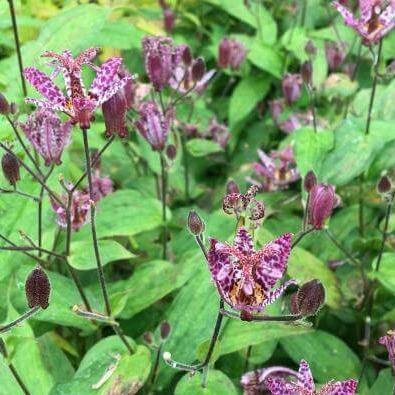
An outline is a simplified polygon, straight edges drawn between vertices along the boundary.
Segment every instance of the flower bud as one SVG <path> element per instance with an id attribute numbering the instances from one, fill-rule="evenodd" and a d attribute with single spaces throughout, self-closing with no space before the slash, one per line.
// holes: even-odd
<path id="1" fill-rule="evenodd" d="M 305 177 L 304 180 L 304 188 L 306 192 L 310 192 L 313 187 L 317 184 L 317 179 L 315 173 L 311 170 L 307 172 Z"/>
<path id="2" fill-rule="evenodd" d="M 188 45 L 185 45 L 185 46 L 182 52 L 182 59 L 183 63 L 187 66 L 190 66 L 193 60 L 190 48 Z"/>
<path id="3" fill-rule="evenodd" d="M 229 64 L 230 60 L 231 52 L 231 47 L 230 40 L 226 38 L 223 38 L 220 43 L 218 51 L 218 67 L 223 68 L 227 68 Z"/>
<path id="4" fill-rule="evenodd" d="M 301 74 L 303 82 L 308 85 L 311 85 L 312 81 L 312 65 L 311 61 L 306 61 L 302 64 L 301 69 Z"/>
<path id="5" fill-rule="evenodd" d="M 172 144 L 171 144 L 167 146 L 166 151 L 166 155 L 170 160 L 174 160 L 177 154 L 177 150 L 175 146 Z"/>
<path id="6" fill-rule="evenodd" d="M 144 342 L 148 345 L 152 345 L 154 343 L 153 336 L 152 332 L 146 331 L 148 332 L 144 332 L 143 336 Z"/>
<path id="7" fill-rule="evenodd" d="M 28 302 L 28 306 L 31 308 L 39 306 L 43 309 L 47 308 L 49 304 L 49 298 L 51 287 L 48 277 L 44 271 L 40 266 L 36 266 L 31 272 L 27 278 L 25 284 L 25 289 L 26 297 Z"/>
<path id="8" fill-rule="evenodd" d="M 301 95 L 302 77 L 298 74 L 289 74 L 285 75 L 282 81 L 282 89 L 285 100 L 288 105 L 290 105 L 296 101 L 298 100 Z"/>
<path id="9" fill-rule="evenodd" d="M 312 41 L 310 40 L 309 39 L 305 46 L 305 50 L 306 54 L 310 56 L 311 57 L 315 56 L 317 52 L 317 50 Z"/>
<path id="10" fill-rule="evenodd" d="M 7 115 L 10 111 L 10 106 L 5 96 L 1 93 L 0 94 L 0 114 L 5 115 Z"/>
<path id="11" fill-rule="evenodd" d="M 188 228 L 191 233 L 196 236 L 200 235 L 204 232 L 205 228 L 205 224 L 198 214 L 193 210 L 189 212 L 188 217 Z"/>
<path id="12" fill-rule="evenodd" d="M 392 189 L 392 185 L 391 181 L 388 176 L 384 175 L 379 181 L 377 185 L 377 189 L 380 194 L 386 193 L 390 191 Z"/>
<path id="13" fill-rule="evenodd" d="M 206 66 L 204 61 L 203 58 L 199 57 L 193 62 L 192 69 L 192 78 L 194 82 L 197 82 L 201 80 L 205 74 L 206 72 Z"/>
<path id="14" fill-rule="evenodd" d="M 293 314 L 300 314 L 304 316 L 308 316 L 316 314 L 325 301 L 325 289 L 320 281 L 316 279 L 314 279 L 302 285 L 298 290 L 291 298 L 291 310 Z"/>
<path id="15" fill-rule="evenodd" d="M 334 71 L 338 69 L 339 67 L 343 62 L 346 56 L 346 54 L 344 50 L 341 45 L 335 42 L 325 42 L 325 53 L 328 66 L 328 67 L 330 71 Z"/>
<path id="16" fill-rule="evenodd" d="M 269 102 L 269 110 L 271 117 L 275 123 L 276 122 L 279 120 L 279 119 L 284 110 L 284 105 L 283 100 L 277 99 Z"/>
<path id="17" fill-rule="evenodd" d="M 14 154 L 8 152 L 3 155 L 2 161 L 1 161 L 3 173 L 5 177 L 10 183 L 11 185 L 15 186 L 18 180 L 19 182 L 20 179 L 20 172 L 19 170 L 20 166 L 19 162 Z"/>
<path id="18" fill-rule="evenodd" d="M 170 333 L 171 329 L 171 327 L 168 321 L 163 321 L 160 326 L 160 336 L 162 340 L 163 340 L 167 339 Z"/>
<path id="19" fill-rule="evenodd" d="M 226 193 L 227 195 L 235 193 L 237 194 L 241 192 L 240 191 L 237 185 L 234 180 L 229 180 L 226 185 Z"/>
<path id="20" fill-rule="evenodd" d="M 175 23 L 176 15 L 172 9 L 170 8 L 165 8 L 163 11 L 164 25 L 165 31 L 168 33 L 172 33 L 174 28 Z"/>
<path id="21" fill-rule="evenodd" d="M 310 200 L 308 210 L 309 224 L 313 225 L 315 229 L 322 229 L 325 221 L 331 215 L 336 201 L 334 187 L 329 184 L 317 184 L 311 189 L 310 194 Z"/>

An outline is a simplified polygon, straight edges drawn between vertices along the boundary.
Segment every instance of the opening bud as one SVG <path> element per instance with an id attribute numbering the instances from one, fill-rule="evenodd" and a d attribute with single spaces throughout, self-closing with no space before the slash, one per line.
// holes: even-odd
<path id="1" fill-rule="evenodd" d="M 311 170 L 307 172 L 305 177 L 304 180 L 304 189 L 308 192 L 310 192 L 313 187 L 317 184 L 317 179 L 315 173 Z"/>
<path id="2" fill-rule="evenodd" d="M 306 61 L 302 64 L 301 69 L 301 74 L 303 82 L 308 85 L 311 85 L 312 81 L 312 62 L 310 61 Z"/>
<path id="3" fill-rule="evenodd" d="M 193 62 L 192 69 L 192 78 L 194 82 L 197 82 L 201 80 L 205 74 L 206 72 L 206 67 L 205 62 L 203 58 L 199 57 Z"/>
<path id="4" fill-rule="evenodd" d="M 392 185 L 391 181 L 388 176 L 384 175 L 386 176 L 381 177 L 377 185 L 377 189 L 380 194 L 387 193 L 392 189 Z"/>
<path id="5" fill-rule="evenodd" d="M 3 155 L 3 156 L 1 161 L 3 173 L 5 178 L 15 187 L 17 182 L 20 180 L 20 167 L 19 162 L 15 155 L 8 152 Z"/>
<path id="6" fill-rule="evenodd" d="M 191 233 L 196 236 L 200 235 L 204 232 L 205 228 L 205 224 L 198 214 L 193 210 L 189 212 L 188 217 L 188 228 Z"/>
<path id="7" fill-rule="evenodd" d="M 291 300 L 291 312 L 294 314 L 300 314 L 304 316 L 310 316 L 316 314 L 325 301 L 325 289 L 320 281 L 316 279 L 314 279 L 302 285 L 295 294 L 292 295 Z"/>
<path id="8" fill-rule="evenodd" d="M 167 339 L 170 333 L 171 329 L 171 327 L 168 321 L 163 321 L 160 326 L 160 336 L 162 340 L 163 340 Z"/>
<path id="9" fill-rule="evenodd" d="M 335 195 L 335 191 L 333 186 L 329 184 L 318 184 L 314 185 L 310 191 L 310 200 L 308 210 L 308 214 L 309 224 L 313 225 L 315 229 L 322 229 L 324 225 L 325 220 L 330 217 L 335 206 L 337 200 Z"/>
<path id="10" fill-rule="evenodd" d="M 1 92 L 0 95 L 0 114 L 5 115 L 7 115 L 10 111 L 10 106 L 7 100 L 3 94 Z"/>
<path id="11" fill-rule="evenodd" d="M 27 278 L 25 284 L 25 290 L 28 306 L 31 308 L 39 306 L 43 309 L 47 308 L 49 304 L 49 298 L 51 287 L 48 277 L 44 271 L 40 266 L 36 266 L 31 272 Z"/>
<path id="12" fill-rule="evenodd" d="M 193 58 L 192 57 L 191 51 L 189 46 L 185 45 L 185 46 L 182 52 L 182 60 L 183 62 L 186 66 L 190 66 L 192 62 Z"/>
<path id="13" fill-rule="evenodd" d="M 229 180 L 226 185 L 226 193 L 227 195 L 232 194 L 236 194 L 240 193 L 240 191 L 237 185 L 234 180 Z"/>

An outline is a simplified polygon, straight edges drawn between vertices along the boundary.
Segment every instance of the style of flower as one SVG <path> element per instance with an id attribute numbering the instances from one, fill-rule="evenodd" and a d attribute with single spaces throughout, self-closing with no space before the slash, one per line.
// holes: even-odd
<path id="1" fill-rule="evenodd" d="M 255 311 L 260 312 L 268 305 L 274 302 L 290 284 L 296 284 L 295 280 L 289 280 L 274 290 L 275 283 L 283 277 L 291 249 L 291 234 L 287 233 L 272 241 L 258 251 L 254 251 L 252 238 L 244 227 L 239 227 L 232 246 L 212 238 L 210 242 L 210 248 L 208 254 L 208 263 L 212 278 L 222 299 L 231 307 L 242 312 L 250 313 Z"/>
<path id="2" fill-rule="evenodd" d="M 27 101 L 36 104 L 39 108 L 51 109 L 55 111 L 62 111 L 70 117 L 73 124 L 79 123 L 80 128 L 89 129 L 94 110 L 108 100 L 129 81 L 130 75 L 119 79 L 118 74 L 122 63 L 122 59 L 118 57 L 114 57 L 110 58 L 98 67 L 93 65 L 91 62 L 98 52 L 98 48 L 89 48 L 74 58 L 69 50 L 65 50 L 60 54 L 50 51 L 45 52 L 42 56 L 52 59 L 51 63 L 55 68 L 54 73 L 49 77 L 41 71 L 33 67 L 28 67 L 24 69 L 24 76 L 35 89 L 42 95 L 44 99 L 36 99 L 28 98 Z M 96 71 L 96 75 L 88 91 L 85 90 L 81 75 L 82 65 L 88 65 Z M 66 94 L 64 94 L 58 86 L 52 80 L 60 71 L 63 76 L 66 88 Z"/>
<path id="3" fill-rule="evenodd" d="M 387 335 L 383 336 L 379 339 L 379 343 L 383 345 L 387 348 L 388 354 L 388 358 L 392 366 L 392 369 L 394 373 L 395 371 L 395 330 L 391 330 L 387 332 Z"/>
<path id="4" fill-rule="evenodd" d="M 19 125 L 34 148 L 41 156 L 44 160 L 46 166 L 53 164 L 57 165 L 61 164 L 61 156 L 65 147 L 67 146 L 70 140 L 71 126 L 71 121 L 62 122 L 56 113 L 51 110 L 43 108 L 39 108 L 29 116 L 25 123 L 19 123 Z"/>
<path id="5" fill-rule="evenodd" d="M 151 101 L 147 101 L 142 104 L 139 109 L 139 118 L 135 123 L 135 125 L 140 134 L 144 137 L 151 146 L 154 151 L 162 151 L 165 147 L 167 138 L 173 118 L 173 111 L 168 110 L 165 115 L 155 102 Z"/>
<path id="6" fill-rule="evenodd" d="M 296 181 L 300 178 L 300 174 L 296 167 L 296 163 L 294 159 L 293 150 L 291 146 L 287 146 L 283 150 L 275 151 L 271 151 L 270 156 L 261 150 L 258 150 L 258 155 L 261 162 L 256 162 L 252 165 L 256 178 L 249 178 L 248 180 L 261 188 L 265 191 L 274 191 L 288 188 L 288 185 Z"/>
<path id="7" fill-rule="evenodd" d="M 223 68 L 231 67 L 232 70 L 237 70 L 245 59 L 247 54 L 247 51 L 243 43 L 235 39 L 223 38 L 219 44 L 218 53 L 218 67 Z"/>
<path id="8" fill-rule="evenodd" d="M 376 44 L 395 27 L 395 2 L 392 0 L 359 0 L 359 18 L 355 17 L 350 10 L 337 1 L 333 1 L 332 4 L 340 13 L 344 20 L 345 24 L 354 29 L 362 38 L 364 44 L 368 46 Z"/>
<path id="9" fill-rule="evenodd" d="M 298 374 L 297 375 L 297 380 L 286 380 L 286 379 L 274 376 L 270 376 L 266 378 L 265 383 L 266 387 L 271 391 L 272 395 L 353 395 L 356 393 L 357 381 L 352 379 L 341 381 L 332 380 L 317 390 L 315 386 L 312 374 L 308 364 L 305 360 L 301 360 Z"/>

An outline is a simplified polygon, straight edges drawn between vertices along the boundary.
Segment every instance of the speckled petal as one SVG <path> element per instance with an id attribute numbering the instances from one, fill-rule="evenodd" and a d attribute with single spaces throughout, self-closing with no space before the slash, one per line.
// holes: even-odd
<path id="1" fill-rule="evenodd" d="M 356 392 L 358 382 L 355 380 L 350 379 L 350 380 L 341 381 L 335 382 L 331 382 L 323 386 L 318 393 L 318 395 L 354 395 Z"/>
<path id="2" fill-rule="evenodd" d="M 298 373 L 298 382 L 299 386 L 312 393 L 313 393 L 315 389 L 314 380 L 310 369 L 308 364 L 305 360 L 301 360 Z"/>

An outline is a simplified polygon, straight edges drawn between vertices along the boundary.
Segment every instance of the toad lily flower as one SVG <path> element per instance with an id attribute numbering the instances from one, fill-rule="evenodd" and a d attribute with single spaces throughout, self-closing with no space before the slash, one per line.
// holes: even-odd
<path id="1" fill-rule="evenodd" d="M 316 390 L 312 374 L 308 364 L 305 360 L 301 360 L 299 370 L 297 377 L 297 381 L 292 380 L 288 381 L 282 378 L 274 376 L 269 376 L 265 381 L 265 385 L 273 395 L 353 395 L 356 393 L 357 381 L 351 379 L 343 381 L 336 381 L 332 380 L 323 386 L 318 390 Z"/>
<path id="2" fill-rule="evenodd" d="M 379 343 L 383 345 L 387 348 L 388 352 L 389 361 L 391 362 L 392 367 L 392 371 L 395 372 L 395 330 L 391 330 L 386 333 L 388 334 L 384 336 L 379 339 Z"/>
<path id="3" fill-rule="evenodd" d="M 210 271 L 219 293 L 224 301 L 233 308 L 242 312 L 262 311 L 268 305 L 274 302 L 290 284 L 296 284 L 295 280 L 290 280 L 273 290 L 275 284 L 284 274 L 291 248 L 291 234 L 287 233 L 272 241 L 258 251 L 254 251 L 252 238 L 244 227 L 240 227 L 237 232 L 233 246 L 211 239 L 211 245 L 208 254 L 208 262 Z"/>
<path id="4" fill-rule="evenodd" d="M 345 24 L 353 28 L 362 38 L 365 45 L 369 46 L 375 44 L 395 27 L 395 4 L 394 0 L 359 0 L 359 5 L 360 15 L 358 19 L 345 7 L 337 1 L 332 2 L 332 4 L 341 14 L 344 20 Z"/>
<path id="5" fill-rule="evenodd" d="M 79 123 L 80 127 L 86 129 L 90 127 L 90 122 L 92 118 L 94 110 L 108 100 L 120 89 L 124 87 L 131 77 L 127 75 L 122 78 L 117 77 L 122 63 L 122 59 L 118 57 L 114 57 L 110 58 L 98 67 L 94 66 L 91 62 L 96 55 L 98 50 L 97 48 L 89 48 L 81 53 L 74 59 L 71 52 L 67 50 L 58 55 L 51 51 L 45 52 L 42 56 L 54 59 L 49 63 L 55 67 L 54 72 L 51 77 L 39 70 L 33 67 L 27 67 L 24 71 L 24 76 L 35 89 L 42 95 L 44 99 L 36 99 L 28 98 L 27 101 L 35 104 L 39 107 L 64 112 L 70 117 L 73 123 Z M 81 70 L 83 65 L 87 65 L 91 67 L 96 71 L 96 75 L 87 93 L 85 89 L 81 75 Z M 66 88 L 66 94 L 53 82 L 52 78 L 60 72 L 62 72 Z"/>
<path id="6" fill-rule="evenodd" d="M 43 158 L 46 166 L 53 164 L 59 165 L 61 162 L 60 158 L 65 147 L 69 142 L 71 129 L 71 121 L 61 122 L 60 118 L 52 111 L 47 109 L 41 108 L 30 115 L 25 123 L 20 123 L 21 128 L 35 149 Z"/>

